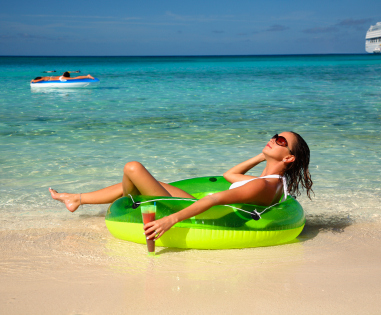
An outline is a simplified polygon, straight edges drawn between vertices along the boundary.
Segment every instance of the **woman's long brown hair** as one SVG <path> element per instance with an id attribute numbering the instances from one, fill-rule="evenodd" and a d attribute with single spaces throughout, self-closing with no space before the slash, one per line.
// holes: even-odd
<path id="1" fill-rule="evenodd" d="M 294 196 L 298 196 L 301 194 L 299 188 L 300 184 L 306 191 L 307 195 L 311 200 L 311 191 L 313 194 L 312 186 L 313 184 L 309 170 L 310 155 L 310 151 L 308 146 L 304 139 L 300 135 L 296 133 L 291 131 L 297 139 L 296 143 L 292 147 L 292 152 L 295 157 L 295 161 L 289 166 L 284 175 L 287 181 L 289 193 Z"/>

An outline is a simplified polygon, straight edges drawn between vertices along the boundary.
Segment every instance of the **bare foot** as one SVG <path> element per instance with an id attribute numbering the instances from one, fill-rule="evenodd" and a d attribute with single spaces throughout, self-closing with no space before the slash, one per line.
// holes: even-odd
<path id="1" fill-rule="evenodd" d="M 94 79 L 94 77 L 89 74 L 87 75 L 90 79 Z"/>
<path id="2" fill-rule="evenodd" d="M 49 188 L 49 190 L 53 199 L 60 201 L 65 204 L 65 205 L 69 211 L 73 212 L 77 210 L 77 209 L 80 205 L 80 201 L 79 194 L 78 194 L 58 193 L 57 191 L 51 188 Z"/>

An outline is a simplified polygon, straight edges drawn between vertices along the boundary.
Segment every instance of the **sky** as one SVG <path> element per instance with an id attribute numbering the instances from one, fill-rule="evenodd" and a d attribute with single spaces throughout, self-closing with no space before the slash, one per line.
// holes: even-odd
<path id="1" fill-rule="evenodd" d="M 173 0 L 93 0 L 37 1 L 15 0 L 5 1 L 0 6 L 0 55 L 45 56 L 147 56 L 200 55 L 254 55 L 301 54 L 365 53 L 365 35 L 370 26 L 381 20 L 381 1 L 377 0 L 253 0 L 193 0 L 189 1 Z"/>

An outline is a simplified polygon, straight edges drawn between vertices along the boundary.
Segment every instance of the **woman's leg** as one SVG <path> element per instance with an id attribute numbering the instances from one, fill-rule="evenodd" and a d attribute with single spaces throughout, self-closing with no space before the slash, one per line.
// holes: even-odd
<path id="1" fill-rule="evenodd" d="M 173 186 L 172 185 L 161 182 L 159 182 L 171 195 L 173 197 L 189 198 L 193 198 L 194 200 L 194 197 L 188 193 L 181 189 Z"/>
<path id="2" fill-rule="evenodd" d="M 136 195 L 166 196 L 171 196 L 171 194 L 155 179 L 141 163 L 133 161 L 126 164 L 124 168 L 124 172 L 122 181 L 123 193 L 125 196 L 129 194 Z"/>
<path id="3" fill-rule="evenodd" d="M 73 212 L 82 204 L 105 204 L 114 202 L 117 199 L 123 196 L 122 182 L 93 192 L 77 194 L 59 193 L 53 189 L 49 188 L 49 190 L 53 199 L 63 202 L 69 211 Z"/>
<path id="4" fill-rule="evenodd" d="M 190 198 L 194 197 L 180 189 L 164 183 L 157 181 L 141 163 L 137 162 L 130 162 L 125 165 L 124 170 L 124 174 L 122 182 L 123 190 L 124 195 L 132 194 L 133 195 L 140 195 L 163 196 L 168 196 Z"/>
<path id="5" fill-rule="evenodd" d="M 60 193 L 50 188 L 49 190 L 53 199 L 63 202 L 69 211 L 73 212 L 82 204 L 104 204 L 111 203 L 124 195 L 132 194 L 133 195 L 169 196 L 188 198 L 193 198 L 193 196 L 178 188 L 172 186 L 168 184 L 162 183 L 156 180 L 140 162 L 129 162 L 125 165 L 122 183 L 120 183 L 104 188 L 100 190 L 87 193 L 76 194 Z"/>

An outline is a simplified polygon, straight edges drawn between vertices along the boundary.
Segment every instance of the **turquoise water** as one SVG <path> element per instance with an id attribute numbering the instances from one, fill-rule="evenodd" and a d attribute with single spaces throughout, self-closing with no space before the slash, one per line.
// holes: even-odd
<path id="1" fill-rule="evenodd" d="M 322 225 L 334 222 L 374 221 L 380 219 L 381 136 L 381 55 L 318 55 L 312 56 L 196 57 L 0 57 L 0 152 L 0 216 L 1 228 L 41 227 L 67 219 L 68 213 L 61 204 L 51 200 L 48 190 L 50 186 L 60 191 L 83 192 L 94 190 L 120 181 L 124 164 L 132 160 L 140 160 L 159 180 L 166 181 L 205 175 L 219 175 L 234 165 L 259 153 L 272 135 L 288 129 L 298 132 L 305 138 L 311 148 L 311 172 L 314 183 L 315 196 L 311 202 L 303 195 L 299 199 L 306 211 L 310 224 Z M 34 77 L 43 75 L 43 70 L 57 70 L 57 74 L 70 70 L 81 70 L 81 74 L 91 74 L 101 80 L 97 87 L 71 90 L 48 89 L 44 91 L 32 91 L 28 83 Z M 83 214 L 102 214 L 108 207 L 86 205 L 79 210 Z M 260 167 L 251 174 L 259 175 Z"/>

